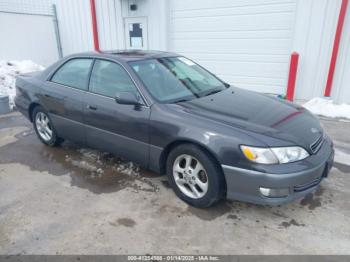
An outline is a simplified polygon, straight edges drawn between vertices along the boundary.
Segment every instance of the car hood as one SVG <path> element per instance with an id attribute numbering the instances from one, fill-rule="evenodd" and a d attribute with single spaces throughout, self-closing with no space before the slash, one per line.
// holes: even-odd
<path id="1" fill-rule="evenodd" d="M 228 89 L 212 95 L 177 104 L 189 113 L 201 116 L 211 120 L 235 127 L 247 132 L 262 135 L 260 138 L 265 136 L 277 139 L 282 140 L 288 144 L 302 146 L 307 149 L 313 143 L 322 135 L 323 131 L 318 120 L 308 111 L 304 108 L 278 98 L 238 88 L 230 87 Z M 262 141 L 271 146 L 270 142 Z"/>

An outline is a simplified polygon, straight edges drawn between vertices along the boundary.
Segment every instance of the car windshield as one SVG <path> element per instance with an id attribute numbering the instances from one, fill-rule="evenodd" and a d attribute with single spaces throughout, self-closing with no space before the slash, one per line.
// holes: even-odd
<path id="1" fill-rule="evenodd" d="M 165 58 L 151 59 L 139 61 L 134 61 L 129 63 L 135 72 L 139 77 L 153 97 L 159 102 L 164 103 L 172 103 L 185 101 L 219 92 L 226 88 L 226 84 L 204 69 L 195 63 L 188 59 L 183 57 L 167 57 Z"/>

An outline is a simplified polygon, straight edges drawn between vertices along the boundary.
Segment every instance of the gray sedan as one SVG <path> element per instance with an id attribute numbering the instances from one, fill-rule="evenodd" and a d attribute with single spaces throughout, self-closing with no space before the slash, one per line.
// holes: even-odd
<path id="1" fill-rule="evenodd" d="M 328 174 L 333 162 L 334 151 L 332 142 L 324 132 L 318 120 L 304 108 L 280 99 L 230 86 L 191 60 L 173 53 L 149 51 L 113 51 L 82 53 L 66 57 L 41 72 L 19 76 L 16 81 L 17 95 L 15 101 L 17 107 L 33 124 L 39 139 L 48 146 L 57 146 L 66 139 L 102 150 L 111 152 L 161 174 L 166 173 L 177 196 L 191 205 L 198 207 L 208 207 L 225 198 L 270 205 L 281 204 L 301 197 L 314 190 Z"/>

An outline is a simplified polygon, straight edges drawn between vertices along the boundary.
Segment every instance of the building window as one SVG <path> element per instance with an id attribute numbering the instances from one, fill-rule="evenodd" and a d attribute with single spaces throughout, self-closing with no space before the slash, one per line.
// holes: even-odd
<path id="1" fill-rule="evenodd" d="M 142 48 L 143 46 L 143 35 L 142 24 L 140 23 L 133 23 L 129 25 L 129 35 L 130 47 L 135 48 Z"/>

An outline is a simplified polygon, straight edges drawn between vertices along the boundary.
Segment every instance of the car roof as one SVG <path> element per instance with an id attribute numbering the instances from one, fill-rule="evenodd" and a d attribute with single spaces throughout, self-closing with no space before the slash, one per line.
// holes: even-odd
<path id="1" fill-rule="evenodd" d="M 106 51 L 97 51 L 80 53 L 72 55 L 72 56 L 76 57 L 83 56 L 88 56 L 106 58 L 110 58 L 121 61 L 131 61 L 144 60 L 154 58 L 170 57 L 179 56 L 179 55 L 175 53 L 169 52 L 150 50 L 110 50 Z"/>

